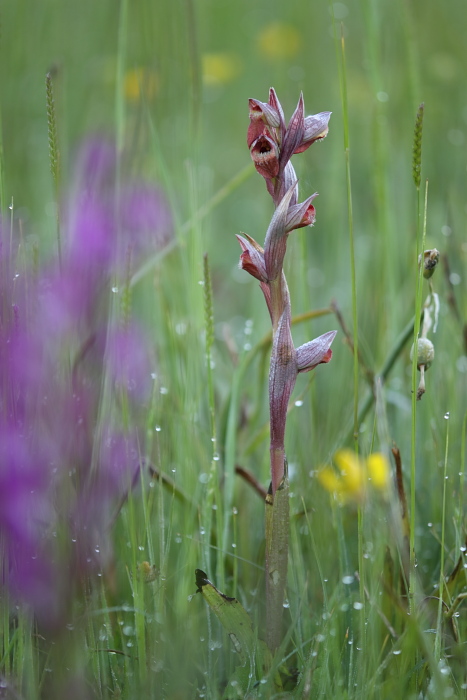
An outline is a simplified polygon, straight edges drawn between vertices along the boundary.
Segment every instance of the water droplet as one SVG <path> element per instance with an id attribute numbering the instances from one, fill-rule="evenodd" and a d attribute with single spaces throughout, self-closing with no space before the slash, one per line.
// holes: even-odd
<path id="1" fill-rule="evenodd" d="M 199 282 L 198 280 L 198 284 L 201 286 L 204 286 L 204 280 L 200 280 Z"/>
<path id="2" fill-rule="evenodd" d="M 238 513 L 238 509 L 234 506 L 233 505 L 232 511 L 233 515 L 237 515 Z"/>
<path id="3" fill-rule="evenodd" d="M 325 641 L 325 636 L 321 634 L 317 634 L 319 635 L 316 635 L 316 641 L 320 643 Z"/>
<path id="4" fill-rule="evenodd" d="M 134 629 L 131 625 L 127 625 L 123 627 L 122 631 L 125 636 L 132 636 L 135 634 L 135 630 Z"/>
<path id="5" fill-rule="evenodd" d="M 290 608 L 290 604 L 288 600 L 286 598 L 283 603 L 283 608 L 288 609 Z"/>
<path id="6" fill-rule="evenodd" d="M 355 603 L 354 601 L 353 608 L 356 610 L 360 610 L 364 608 L 363 603 L 356 601 Z"/>
<path id="7" fill-rule="evenodd" d="M 401 654 L 401 650 L 399 649 L 397 650 L 393 650 L 393 655 L 399 655 Z"/>
<path id="8" fill-rule="evenodd" d="M 172 473 L 176 473 L 176 468 L 173 468 L 171 469 Z"/>
<path id="9" fill-rule="evenodd" d="M 204 472 L 202 472 L 201 474 L 200 472 L 198 479 L 200 483 L 204 484 L 208 483 L 209 479 L 209 474 Z"/>
<path id="10" fill-rule="evenodd" d="M 448 420 L 450 417 L 450 412 L 446 412 L 444 415 L 444 419 Z"/>
<path id="11" fill-rule="evenodd" d="M 199 532 L 201 536 L 205 535 L 206 531 L 204 527 L 201 527 L 199 531 Z"/>
<path id="12" fill-rule="evenodd" d="M 138 550 L 140 551 L 144 551 L 145 547 L 144 549 L 144 546 L 140 545 L 139 547 L 138 545 Z"/>
<path id="13" fill-rule="evenodd" d="M 300 407 L 303 406 L 303 402 L 302 400 L 298 400 L 294 402 L 296 407 Z"/>
<path id="14" fill-rule="evenodd" d="M 213 461 L 218 461 L 220 460 L 220 456 L 216 451 L 213 455 Z"/>
<path id="15" fill-rule="evenodd" d="M 161 386 L 160 389 L 160 394 L 164 395 L 168 394 L 168 388 Z"/>
<path id="16" fill-rule="evenodd" d="M 237 547 L 236 543 L 232 543 L 231 546 L 232 548 L 236 548 Z"/>
<path id="17" fill-rule="evenodd" d="M 212 510 L 216 511 L 218 507 L 217 504 L 213 504 L 212 506 Z"/>
<path id="18" fill-rule="evenodd" d="M 154 380 L 157 379 L 157 374 L 156 372 L 152 372 L 151 374 L 151 378 Z"/>
<path id="19" fill-rule="evenodd" d="M 347 575 L 342 578 L 342 583 L 345 585 L 349 585 L 353 583 L 354 581 L 354 576 L 352 575 Z"/>
<path id="20" fill-rule="evenodd" d="M 182 538 L 180 534 L 178 532 L 177 535 L 175 537 L 175 541 L 178 545 L 179 544 L 182 542 Z"/>
<path id="21" fill-rule="evenodd" d="M 113 286 L 111 291 L 113 292 L 111 293 L 117 294 L 119 290 L 117 286 Z"/>
<path id="22" fill-rule="evenodd" d="M 251 346 L 252 347 L 250 343 L 246 343 L 243 345 L 243 349 L 246 351 L 247 351 L 251 350 Z"/>
<path id="23" fill-rule="evenodd" d="M 160 425 L 156 425 L 155 427 L 155 431 L 158 432 L 162 431 L 161 430 L 161 426 Z"/>

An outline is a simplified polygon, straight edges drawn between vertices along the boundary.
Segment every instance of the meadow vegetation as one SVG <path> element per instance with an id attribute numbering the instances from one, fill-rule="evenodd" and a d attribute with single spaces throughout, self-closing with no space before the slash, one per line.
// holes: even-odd
<path id="1" fill-rule="evenodd" d="M 14 700 L 177 698 L 467 698 L 467 557 L 465 451 L 467 420 L 467 243 L 466 228 L 467 60 L 464 33 L 467 11 L 463 1 L 366 0 L 356 3 L 201 0 L 24 2 L 4 4 L 0 12 L 0 697 Z M 288 122 L 303 92 L 306 116 L 331 112 L 328 135 L 291 159 L 301 188 L 299 202 L 318 192 L 301 213 L 313 226 L 285 232 L 291 187 L 266 189 L 264 180 L 280 171 L 256 172 L 249 152 L 260 132 L 248 135 L 250 98 L 266 104 L 274 85 Z M 322 336 L 329 342 L 307 365 L 299 358 L 282 398 L 279 424 L 287 427 L 279 458 L 270 456 L 270 390 L 284 307 L 287 311 L 288 352 Z M 264 510 L 273 465 L 272 498 L 288 475 L 288 512 L 275 545 L 265 538 Z M 282 202 L 287 255 L 266 264 L 251 239 L 262 245 Z M 281 536 L 288 537 L 286 587 L 273 597 L 264 580 Z M 278 312 L 267 296 L 283 266 L 291 299 Z M 261 119 L 273 131 L 277 114 L 262 106 Z M 271 446 L 278 425 L 271 400 Z"/>

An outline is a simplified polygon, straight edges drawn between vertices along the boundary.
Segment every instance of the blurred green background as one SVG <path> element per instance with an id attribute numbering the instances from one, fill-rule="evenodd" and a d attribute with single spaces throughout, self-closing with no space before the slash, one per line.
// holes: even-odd
<path id="1" fill-rule="evenodd" d="M 72 180 L 74 154 L 81 140 L 92 132 L 115 135 L 124 151 L 126 174 L 160 183 L 173 208 L 177 246 L 154 265 L 134 287 L 133 310 L 152 328 L 162 378 L 171 391 L 157 403 L 155 421 L 163 427 L 152 455 L 164 472 L 176 465 L 176 483 L 202 504 L 204 486 L 198 477 L 209 470 L 211 451 L 204 345 L 203 254 L 209 253 L 214 295 L 215 344 L 213 351 L 219 451 L 223 465 L 228 407 L 237 354 L 261 340 L 271 325 L 257 283 L 238 268 L 239 248 L 234 234 L 244 231 L 262 243 L 273 209 L 262 178 L 251 169 L 238 187 L 228 184 L 251 162 L 246 143 L 249 96 L 266 101 L 269 87 L 274 85 L 288 118 L 303 90 L 307 114 L 332 110 L 329 136 L 295 160 L 302 199 L 317 190 L 315 227 L 291 234 L 285 266 L 295 314 L 327 307 L 334 298 L 352 332 L 349 230 L 340 74 L 341 35 L 344 39 L 360 349 L 366 365 L 377 373 L 414 312 L 417 265 L 416 239 L 417 195 L 412 178 L 413 129 L 418 105 L 425 102 L 422 157 L 422 183 L 428 178 L 427 248 L 439 248 L 443 261 L 433 280 L 441 302 L 435 361 L 427 376 L 427 393 L 419 405 L 417 419 L 417 534 L 422 573 L 430 587 L 437 575 L 438 545 L 426 523 L 440 523 L 439 491 L 446 436 L 445 412 L 450 411 L 450 463 L 453 478 L 461 471 L 462 424 L 467 404 L 467 350 L 462 333 L 466 315 L 467 119 L 467 6 L 463 0 L 366 0 L 343 3 L 263 0 L 137 0 L 131 1 L 9 0 L 0 9 L 0 102 L 3 148 L 3 196 L 22 223 L 23 234 L 37 239 L 41 258 L 48 259 L 55 244 L 54 191 L 49 165 L 45 89 L 45 73 L 53 69 L 61 166 L 61 191 L 65 194 Z M 295 509 L 300 511 L 302 494 L 315 517 L 319 555 L 334 569 L 328 543 L 332 520 L 326 495 L 312 476 L 337 448 L 350 444 L 354 395 L 352 356 L 340 332 L 334 343 L 332 364 L 319 368 L 311 382 L 300 377 L 293 398 L 306 390 L 303 407 L 290 413 L 287 437 Z M 411 371 L 409 340 L 388 379 L 379 416 L 370 413 L 360 433 L 364 451 L 398 442 L 406 472 L 410 461 Z M 235 458 L 267 484 L 267 362 L 253 362 L 240 389 L 241 407 L 235 439 Z M 191 550 L 191 538 L 175 556 L 169 546 L 159 555 L 169 576 L 185 575 L 171 604 L 175 620 L 186 614 L 186 595 L 194 590 L 192 569 L 207 560 L 202 546 Z M 262 506 L 238 481 L 234 501 L 243 503 L 237 533 L 238 555 L 254 561 L 262 540 Z M 296 345 L 339 325 L 330 314 L 294 328 Z M 165 503 L 170 532 L 192 536 L 193 515 Z M 258 573 L 241 561 L 238 580 L 256 586 Z M 227 185 L 227 194 L 201 219 L 198 211 Z M 459 481 L 449 481 L 449 503 L 459 502 Z M 457 527 L 449 517 L 450 547 Z M 361 373 L 360 397 L 369 391 Z M 253 321 L 245 337 L 245 321 Z"/>

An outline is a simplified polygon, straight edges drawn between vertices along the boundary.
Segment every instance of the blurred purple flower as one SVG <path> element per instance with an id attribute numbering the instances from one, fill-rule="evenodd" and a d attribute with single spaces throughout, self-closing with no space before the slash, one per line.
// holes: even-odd
<path id="1" fill-rule="evenodd" d="M 128 255 L 133 263 L 166 243 L 171 235 L 171 219 L 166 201 L 157 186 L 122 182 L 117 203 L 115 180 L 116 151 L 113 141 L 95 137 L 84 144 L 78 157 L 74 188 L 64 205 L 65 213 L 61 228 L 63 251 L 60 271 L 56 263 L 40 270 L 16 272 L 19 264 L 14 235 L 0 226 L 0 543 L 0 585 L 7 585 L 13 597 L 30 604 L 40 622 L 51 628 L 62 623 L 76 582 L 107 565 L 111 554 L 110 529 L 118 509 L 139 477 L 141 457 L 140 435 L 133 431 L 122 432 L 118 426 L 118 400 L 113 403 L 112 420 L 101 413 L 101 377 L 106 372 L 117 398 L 125 392 L 129 410 L 150 395 L 153 363 L 147 341 L 135 320 L 119 325 L 108 325 L 110 286 L 127 272 Z"/>

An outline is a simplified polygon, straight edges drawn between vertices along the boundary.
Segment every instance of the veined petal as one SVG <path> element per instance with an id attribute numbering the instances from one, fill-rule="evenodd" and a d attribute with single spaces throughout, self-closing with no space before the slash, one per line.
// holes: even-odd
<path id="1" fill-rule="evenodd" d="M 285 129 L 286 131 L 284 113 L 280 102 L 274 89 L 275 88 L 270 88 L 269 94 L 269 98 L 268 102 L 270 106 L 276 110 L 279 115 L 280 123 L 280 142 L 282 142 L 285 135 Z"/>
<path id="2" fill-rule="evenodd" d="M 265 263 L 264 258 L 264 254 L 260 246 L 251 238 L 246 239 L 239 235 L 236 235 L 242 249 L 239 266 L 261 282 L 266 282 L 267 280 Z"/>
<path id="3" fill-rule="evenodd" d="M 316 192 L 303 202 L 289 207 L 287 216 L 286 229 L 289 232 L 295 229 L 314 224 L 316 216 L 316 211 L 312 203 L 317 194 Z"/>
<path id="4" fill-rule="evenodd" d="M 282 199 L 275 211 L 267 231 L 264 250 L 265 261 L 268 280 L 274 280 L 281 272 L 286 249 L 287 232 L 286 227 L 287 215 L 291 198 L 293 196 L 296 183 L 293 183 Z"/>
<path id="5" fill-rule="evenodd" d="M 267 103 L 262 102 L 258 100 L 250 98 L 249 101 L 249 112 L 250 120 L 258 120 L 260 119 L 270 127 L 277 128 L 280 126 L 280 116 L 276 108 Z"/>
<path id="6" fill-rule="evenodd" d="M 283 447 L 288 402 L 296 381 L 297 369 L 296 353 L 290 331 L 290 307 L 286 306 L 279 321 L 277 329 L 274 335 L 269 380 L 269 395 L 271 426 L 271 447 Z"/>
<path id="7" fill-rule="evenodd" d="M 281 147 L 280 160 L 281 167 L 284 168 L 286 164 L 290 159 L 295 150 L 302 143 L 305 131 L 304 122 L 304 108 L 303 95 L 301 94 L 296 108 L 291 118 Z"/>
<path id="8" fill-rule="evenodd" d="M 323 112 L 315 115 L 307 116 L 304 121 L 304 135 L 302 141 L 294 151 L 295 154 L 303 152 L 316 141 L 320 140 L 326 137 L 329 128 L 328 125 L 332 112 Z"/>
<path id="9" fill-rule="evenodd" d="M 268 133 L 265 127 L 260 136 L 254 140 L 250 148 L 250 153 L 257 171 L 266 179 L 270 179 L 276 177 L 279 171 L 279 151 L 277 145 Z"/>
<path id="10" fill-rule="evenodd" d="M 338 331 L 330 331 L 297 348 L 297 363 L 299 372 L 306 372 L 315 368 L 318 364 L 330 362 L 332 355 L 331 345 Z"/>

